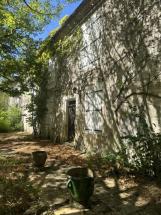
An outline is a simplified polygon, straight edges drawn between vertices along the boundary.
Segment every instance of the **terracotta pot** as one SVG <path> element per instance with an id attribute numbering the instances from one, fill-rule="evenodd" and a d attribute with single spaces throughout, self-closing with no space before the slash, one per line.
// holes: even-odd
<path id="1" fill-rule="evenodd" d="M 46 151 L 34 151 L 36 152 L 32 152 L 33 162 L 35 166 L 39 167 L 43 167 L 45 164 L 47 158 L 47 154 Z"/>

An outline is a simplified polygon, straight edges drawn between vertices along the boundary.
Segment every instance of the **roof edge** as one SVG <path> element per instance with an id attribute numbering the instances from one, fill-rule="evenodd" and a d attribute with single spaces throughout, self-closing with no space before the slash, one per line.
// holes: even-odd
<path id="1" fill-rule="evenodd" d="M 70 34 L 75 27 L 86 20 L 89 16 L 89 12 L 90 14 L 91 10 L 94 11 L 104 2 L 106 1 L 104 0 L 83 0 L 83 1 L 69 17 L 65 22 L 58 30 L 52 38 L 51 37 L 50 43 L 54 43 L 58 40 L 62 38 L 64 36 Z"/>

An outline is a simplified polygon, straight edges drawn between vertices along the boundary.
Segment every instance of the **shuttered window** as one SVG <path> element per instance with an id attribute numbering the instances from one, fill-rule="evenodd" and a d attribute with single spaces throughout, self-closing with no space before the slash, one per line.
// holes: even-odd
<path id="1" fill-rule="evenodd" d="M 103 96 L 103 92 L 102 90 L 98 90 L 96 91 L 90 91 L 86 93 L 85 98 L 85 129 L 91 131 L 102 131 L 103 122 L 102 113 L 102 108 Z"/>

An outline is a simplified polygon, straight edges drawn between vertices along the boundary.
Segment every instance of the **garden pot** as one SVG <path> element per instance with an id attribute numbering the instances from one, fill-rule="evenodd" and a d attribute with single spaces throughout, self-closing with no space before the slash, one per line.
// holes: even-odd
<path id="1" fill-rule="evenodd" d="M 93 193 L 94 189 L 94 175 L 92 170 L 87 168 L 72 168 L 67 172 L 68 178 L 68 180 L 67 187 L 73 200 L 74 200 L 84 205 L 88 204 L 89 200 Z"/>
<path id="2" fill-rule="evenodd" d="M 35 166 L 39 167 L 43 167 L 45 164 L 47 158 L 47 154 L 46 151 L 34 151 L 36 152 L 32 152 L 33 162 Z"/>

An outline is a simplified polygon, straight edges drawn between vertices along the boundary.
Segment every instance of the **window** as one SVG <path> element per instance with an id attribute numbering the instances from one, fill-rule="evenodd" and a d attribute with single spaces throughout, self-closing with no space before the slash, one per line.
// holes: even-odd
<path id="1" fill-rule="evenodd" d="M 102 113 L 102 109 L 103 95 L 103 91 L 101 90 L 96 90 L 94 91 L 90 91 L 86 93 L 85 98 L 85 130 L 94 131 L 102 131 L 103 122 Z"/>

